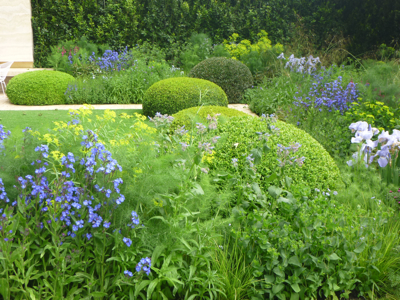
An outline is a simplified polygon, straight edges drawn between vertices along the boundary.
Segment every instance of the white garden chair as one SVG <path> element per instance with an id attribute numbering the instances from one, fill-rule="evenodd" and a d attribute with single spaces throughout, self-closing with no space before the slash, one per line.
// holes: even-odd
<path id="1" fill-rule="evenodd" d="M 0 83 L 3 93 L 5 93 L 6 87 L 5 80 L 7 76 L 8 72 L 10 68 L 13 63 L 13 61 L 11 61 L 1 64 L 0 65 Z"/>

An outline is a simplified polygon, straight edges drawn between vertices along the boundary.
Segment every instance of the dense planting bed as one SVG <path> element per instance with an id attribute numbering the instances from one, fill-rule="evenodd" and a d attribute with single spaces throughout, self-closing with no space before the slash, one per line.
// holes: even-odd
<path id="1" fill-rule="evenodd" d="M 88 103 L 143 102 L 145 112 L 132 110 L 98 111 L 88 106 L 68 111 L 28 111 L 0 112 L 0 299 L 241 299 L 356 299 L 399 298 L 400 242 L 400 222 L 399 215 L 400 127 L 396 79 L 399 72 L 396 62 L 366 63 L 363 71 L 348 67 L 321 68 L 318 57 L 298 58 L 275 53 L 282 45 L 272 46 L 264 31 L 256 44 L 245 40 L 235 43 L 236 35 L 217 47 L 200 35 L 200 39 L 209 50 L 192 45 L 182 57 L 188 68 L 190 58 L 224 53 L 239 60 L 233 64 L 239 71 L 245 61 L 256 77 L 276 71 L 274 78 L 265 78 L 246 90 L 250 81 L 236 86 L 185 77 L 186 73 L 156 56 L 134 60 L 134 51 L 105 51 L 102 56 L 87 56 L 89 63 L 78 65 L 90 47 L 77 51 L 72 58 L 63 57 L 65 70 L 77 76 L 65 91 L 64 100 L 68 103 Z M 220 105 L 228 105 L 224 90 L 249 105 L 260 117 L 252 117 Z M 218 70 L 208 65 L 207 70 L 214 75 Z M 275 65 L 266 67 L 271 56 Z M 207 59 L 223 63 L 228 59 Z M 382 74 L 391 74 L 389 81 Z"/>

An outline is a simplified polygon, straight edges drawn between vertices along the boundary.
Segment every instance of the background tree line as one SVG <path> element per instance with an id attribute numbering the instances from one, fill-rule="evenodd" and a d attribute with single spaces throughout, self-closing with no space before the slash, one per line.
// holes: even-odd
<path id="1" fill-rule="evenodd" d="M 400 33 L 400 1 L 386 0 L 354 0 L 350 1 L 340 0 L 330 1 L 320 0 L 167 0 L 31 0 L 35 53 L 35 62 L 37 66 L 46 66 L 46 58 L 51 47 L 65 40 L 71 40 L 86 36 L 89 41 L 98 44 L 107 44 L 115 50 L 127 46 L 132 46 L 146 42 L 168 50 L 167 59 L 171 57 L 190 37 L 192 32 L 205 32 L 218 44 L 234 33 L 238 33 L 242 38 L 253 40 L 262 29 L 266 30 L 273 43 L 291 44 L 299 33 L 294 28 L 300 24 L 303 32 L 311 38 L 316 49 L 327 48 L 332 37 L 339 35 L 347 39 L 346 50 L 356 55 L 372 50 L 383 43 L 394 46 L 398 44 Z"/>

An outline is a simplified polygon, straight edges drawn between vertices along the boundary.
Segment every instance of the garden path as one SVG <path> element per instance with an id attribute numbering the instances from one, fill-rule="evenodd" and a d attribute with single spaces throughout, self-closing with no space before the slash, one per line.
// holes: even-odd
<path id="1" fill-rule="evenodd" d="M 5 111 L 28 110 L 62 110 L 77 109 L 83 106 L 81 105 L 55 105 L 35 106 L 15 105 L 10 102 L 6 95 L 0 92 L 0 111 Z M 103 104 L 101 105 L 91 105 L 96 109 L 109 109 L 113 110 L 124 109 L 142 109 L 142 104 Z M 228 107 L 244 112 L 250 115 L 258 116 L 249 109 L 247 105 L 243 104 L 229 104 Z"/>

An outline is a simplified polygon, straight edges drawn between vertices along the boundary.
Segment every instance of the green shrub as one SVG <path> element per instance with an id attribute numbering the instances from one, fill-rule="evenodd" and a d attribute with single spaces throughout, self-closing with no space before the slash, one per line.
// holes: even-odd
<path id="1" fill-rule="evenodd" d="M 66 94 L 66 104 L 119 104 L 142 103 L 145 91 L 154 83 L 166 78 L 182 76 L 179 70 L 173 70 L 165 61 L 159 62 L 151 62 L 147 65 L 144 59 L 136 59 L 135 65 L 125 70 L 116 71 L 100 74 L 92 77 L 78 78 L 69 84 Z"/>
<path id="2" fill-rule="evenodd" d="M 253 85 L 253 77 L 248 67 L 239 61 L 222 57 L 214 57 L 205 60 L 196 65 L 189 73 L 189 77 L 192 77 L 204 79 L 211 81 L 220 86 L 225 92 L 228 98 L 229 103 L 241 103 L 245 90 L 249 88 Z"/>
<path id="3" fill-rule="evenodd" d="M 105 51 L 110 48 L 108 45 L 97 45 L 89 42 L 85 36 L 82 36 L 80 40 L 61 41 L 57 46 L 52 46 L 51 51 L 47 59 L 49 66 L 55 70 L 67 73 L 75 77 L 85 75 L 92 75 L 98 73 L 96 64 L 91 62 L 90 58 L 95 52 L 95 56 L 102 56 Z"/>
<path id="4" fill-rule="evenodd" d="M 176 77 L 159 81 L 154 84 L 145 92 L 143 100 L 143 114 L 147 116 L 153 116 L 158 112 L 162 114 L 173 114 L 181 110 L 202 104 L 207 105 L 227 106 L 228 102 L 227 97 L 223 90 L 215 84 L 209 81 L 200 79 L 184 77 Z"/>
<path id="5" fill-rule="evenodd" d="M 7 95 L 11 103 L 19 105 L 44 105 L 65 104 L 65 92 L 69 83 L 73 81 L 74 77 L 66 73 L 55 71 L 44 70 L 42 71 L 35 71 L 23 73 L 16 76 L 11 79 L 7 87 Z"/>
<path id="6" fill-rule="evenodd" d="M 182 67 L 186 73 L 187 72 L 190 71 L 193 67 L 205 59 L 211 56 L 212 50 L 212 41 L 210 37 L 206 34 L 202 33 L 198 34 L 199 33 L 192 33 L 190 40 L 186 47 L 181 53 L 180 57 L 182 62 Z"/>
<path id="7" fill-rule="evenodd" d="M 174 129 L 180 126 L 185 126 L 185 128 L 189 129 L 193 121 L 198 119 L 198 121 L 203 122 L 205 121 L 208 115 L 213 116 L 220 113 L 221 117 L 226 117 L 228 118 L 236 116 L 248 116 L 247 114 L 238 110 L 230 108 L 219 106 L 204 106 L 200 107 L 196 106 L 197 107 L 193 107 L 179 111 L 179 112 L 173 115 L 174 119 L 171 125 L 171 129 Z"/>
<path id="8" fill-rule="evenodd" d="M 340 173 L 334 161 L 324 148 L 313 138 L 309 134 L 302 130 L 298 129 L 294 126 L 278 120 L 275 126 L 280 129 L 279 135 L 274 134 L 269 137 L 267 143 L 270 150 L 262 156 L 262 160 L 257 166 L 257 173 L 261 174 L 260 182 L 261 186 L 266 189 L 270 185 L 264 179 L 271 175 L 279 169 L 277 158 L 277 143 L 287 147 L 297 142 L 302 145 L 296 153 L 298 157 L 304 156 L 305 160 L 302 167 L 293 166 L 285 167 L 285 174 L 293 179 L 293 182 L 297 184 L 305 184 L 312 188 L 333 189 L 337 186 Z M 245 161 L 242 157 L 249 155 L 251 150 L 260 146 L 260 139 L 256 132 L 268 132 L 266 123 L 257 118 L 243 117 L 234 117 L 227 122 L 218 126 L 218 135 L 222 136 L 220 140 L 216 145 L 216 149 L 210 162 L 210 168 L 217 170 L 234 168 L 231 163 L 233 158 L 238 158 L 238 164 L 239 172 L 243 172 Z"/>

